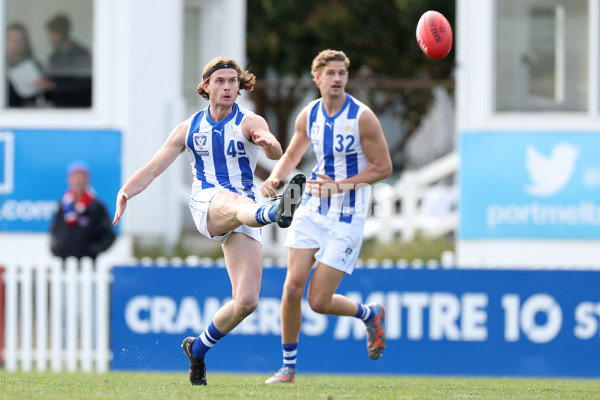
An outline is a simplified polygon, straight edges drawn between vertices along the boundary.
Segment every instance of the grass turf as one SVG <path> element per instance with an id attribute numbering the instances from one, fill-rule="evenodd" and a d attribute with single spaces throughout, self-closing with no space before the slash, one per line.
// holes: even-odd
<path id="1" fill-rule="evenodd" d="M 298 376 L 295 384 L 266 385 L 262 384 L 269 374 L 208 374 L 208 386 L 190 386 L 186 373 L 136 373 L 114 372 L 103 374 L 32 372 L 8 372 L 1 370 L 0 375 L 0 399 L 7 399 L 184 399 L 317 399 L 324 400 L 347 399 L 517 399 L 600 399 L 600 380 L 564 379 L 455 378 L 451 377 L 428 377 L 344 375 L 319 375 L 305 374 Z"/>

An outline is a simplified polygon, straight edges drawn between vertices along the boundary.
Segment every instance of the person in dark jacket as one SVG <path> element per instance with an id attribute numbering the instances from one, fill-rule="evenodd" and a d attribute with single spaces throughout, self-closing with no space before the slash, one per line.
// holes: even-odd
<path id="1" fill-rule="evenodd" d="M 116 237 L 112 227 L 110 218 L 103 203 L 96 198 L 95 193 L 89 184 L 90 180 L 90 173 L 88 168 L 85 164 L 78 162 L 71 165 L 68 170 L 68 181 L 69 187 L 61 199 L 58 209 L 51 226 L 51 250 L 53 254 L 64 259 L 71 257 L 79 259 L 86 257 L 94 259 L 102 252 L 108 249 L 113 243 Z"/>

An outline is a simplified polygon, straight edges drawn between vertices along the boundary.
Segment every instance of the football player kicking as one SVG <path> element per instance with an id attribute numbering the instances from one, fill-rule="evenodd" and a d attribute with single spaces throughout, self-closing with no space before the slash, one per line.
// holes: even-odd
<path id="1" fill-rule="evenodd" d="M 232 288 L 232 299 L 218 310 L 209 326 L 197 337 L 188 337 L 183 340 L 182 348 L 190 363 L 189 378 L 192 385 L 206 385 L 205 355 L 214 345 L 256 309 L 258 303 L 263 265 L 260 226 L 276 222 L 281 228 L 289 227 L 304 190 L 306 178 L 299 173 L 285 186 L 280 204 L 262 205 L 255 203 L 253 174 L 257 163 L 258 152 L 262 150 L 269 159 L 278 159 L 282 153 L 280 144 L 271 133 L 266 122 L 263 118 L 240 106 L 235 102 L 241 90 L 252 90 L 255 82 L 254 75 L 241 69 L 237 61 L 221 56 L 210 61 L 204 68 L 202 80 L 197 90 L 200 95 L 209 100 L 209 106 L 193 115 L 174 129 L 164 144 L 147 164 L 134 173 L 119 191 L 113 225 L 118 224 L 129 199 L 143 191 L 157 177 L 185 150 L 188 154 L 194 176 L 189 206 L 196 226 L 200 233 L 222 245 L 225 262 Z"/>

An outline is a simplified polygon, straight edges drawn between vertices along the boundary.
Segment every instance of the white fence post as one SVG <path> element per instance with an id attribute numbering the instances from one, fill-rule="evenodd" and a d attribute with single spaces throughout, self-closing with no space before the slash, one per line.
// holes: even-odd
<path id="1" fill-rule="evenodd" d="M 18 353 L 20 353 L 21 365 L 21 369 L 25 371 L 30 371 L 32 368 L 32 362 L 33 356 L 32 352 L 33 322 L 33 305 L 32 299 L 33 295 L 32 286 L 32 264 L 26 262 L 20 265 L 21 287 L 21 302 L 20 317 L 21 326 L 20 343 L 18 347 Z"/>
<path id="2" fill-rule="evenodd" d="M 51 367 L 52 371 L 57 372 L 61 371 L 63 367 L 63 324 L 63 310 L 62 306 L 63 302 L 63 284 L 62 261 L 55 259 L 51 266 L 51 288 L 50 303 L 51 335 Z"/>
<path id="3" fill-rule="evenodd" d="M 95 315 L 93 308 L 93 298 L 94 292 L 92 271 L 94 262 L 90 259 L 83 259 L 80 264 L 81 269 L 80 292 L 81 304 L 80 314 L 81 350 L 80 354 L 81 366 L 82 372 L 90 372 L 92 369 L 93 354 L 92 356 L 92 346 L 94 333 L 93 330 L 93 315 Z"/>
<path id="4" fill-rule="evenodd" d="M 36 263 L 37 267 L 35 280 L 36 298 L 35 296 L 36 304 L 36 369 L 39 371 L 44 371 L 47 367 L 47 357 L 48 351 L 47 347 L 48 325 L 48 273 L 48 264 L 42 260 L 37 260 Z"/>
<path id="5" fill-rule="evenodd" d="M 66 295 L 66 368 L 67 372 L 75 372 L 77 369 L 77 319 L 78 310 L 77 287 L 77 271 L 78 263 L 75 258 L 68 258 L 66 261 L 66 273 L 65 277 Z"/>
<path id="6" fill-rule="evenodd" d="M 4 349 L 5 366 L 8 371 L 13 371 L 17 370 L 17 349 L 18 313 L 17 309 L 18 305 L 17 296 L 18 292 L 17 287 L 17 271 L 16 260 L 9 260 L 5 266 L 5 292 L 6 298 L 5 302 L 6 310 L 5 333 L 5 351 Z"/>

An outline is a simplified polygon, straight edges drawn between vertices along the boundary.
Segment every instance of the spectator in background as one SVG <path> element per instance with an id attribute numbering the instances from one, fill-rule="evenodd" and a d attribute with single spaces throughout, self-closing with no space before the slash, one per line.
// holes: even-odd
<path id="1" fill-rule="evenodd" d="M 90 173 L 88 168 L 84 163 L 76 162 L 68 167 L 68 188 L 61 201 L 51 227 L 51 250 L 53 254 L 64 259 L 72 257 L 79 259 L 86 257 L 96 258 L 98 254 L 108 249 L 115 240 L 115 234 L 112 228 L 111 221 L 104 205 L 97 199 L 93 190 L 89 185 L 90 179 Z"/>
<path id="2" fill-rule="evenodd" d="M 24 25 L 17 23 L 13 23 L 8 26 L 6 34 L 6 70 L 8 95 L 7 104 L 10 107 L 19 107 L 36 106 L 41 94 L 36 82 L 42 76 L 40 64 L 34 59 L 28 33 Z"/>
<path id="3" fill-rule="evenodd" d="M 49 20 L 46 25 L 49 41 L 54 50 L 50 56 L 47 68 L 47 77 L 40 80 L 39 84 L 47 91 L 47 98 L 57 107 L 76 108 L 91 107 L 92 86 L 91 69 L 91 57 L 89 51 L 71 38 L 71 22 L 67 16 L 60 14 Z"/>

